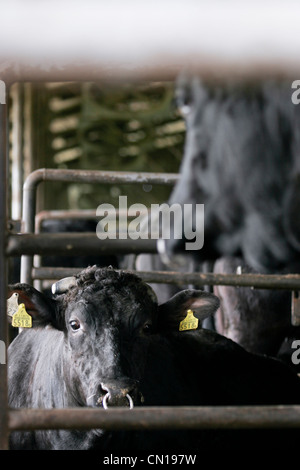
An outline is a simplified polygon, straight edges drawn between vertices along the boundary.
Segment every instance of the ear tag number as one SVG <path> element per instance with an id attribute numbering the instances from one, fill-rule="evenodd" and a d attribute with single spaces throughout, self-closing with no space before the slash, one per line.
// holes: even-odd
<path id="1" fill-rule="evenodd" d="M 192 310 L 188 310 L 187 313 L 187 315 L 184 320 L 181 321 L 179 327 L 179 331 L 183 331 L 197 329 L 198 327 L 199 320 L 195 317 Z"/>
<path id="2" fill-rule="evenodd" d="M 17 312 L 13 315 L 12 320 L 12 325 L 13 327 L 24 328 L 31 328 L 32 326 L 32 318 L 26 311 L 25 306 L 22 302 L 18 307 L 18 308 Z"/>

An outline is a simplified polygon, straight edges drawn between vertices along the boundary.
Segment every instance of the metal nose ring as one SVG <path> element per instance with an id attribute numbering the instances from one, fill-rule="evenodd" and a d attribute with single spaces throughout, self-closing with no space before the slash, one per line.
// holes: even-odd
<path id="1" fill-rule="evenodd" d="M 108 399 L 110 396 L 109 392 L 108 394 L 107 392 L 103 399 L 102 404 L 102 405 L 104 409 L 108 409 Z M 129 403 L 129 407 L 131 410 L 134 406 L 133 400 L 129 394 L 126 394 L 126 399 L 127 397 Z"/>

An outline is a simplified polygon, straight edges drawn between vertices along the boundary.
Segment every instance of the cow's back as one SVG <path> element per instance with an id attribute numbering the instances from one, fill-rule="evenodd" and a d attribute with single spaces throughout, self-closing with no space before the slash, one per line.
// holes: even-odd
<path id="1" fill-rule="evenodd" d="M 8 399 L 10 408 L 53 408 L 60 400 L 62 405 L 62 390 L 61 383 L 55 373 L 54 368 L 58 368 L 60 352 L 62 347 L 63 333 L 50 327 L 44 328 L 33 328 L 29 330 L 23 330 L 14 340 L 9 347 L 8 352 Z M 25 432 L 13 432 L 10 437 L 10 448 L 28 449 L 43 448 L 43 433 Z M 49 442 L 45 443 L 45 448 L 49 448 Z M 39 434 L 41 439 L 36 440 Z"/>
<path id="2" fill-rule="evenodd" d="M 47 396 L 39 397 L 40 393 L 45 386 L 49 387 L 51 376 L 50 372 L 53 367 L 57 366 L 57 361 L 60 356 L 59 352 L 61 351 L 63 337 L 63 333 L 50 327 L 46 328 L 34 328 L 22 331 L 9 346 L 8 353 L 8 370 L 9 392 L 9 405 L 15 407 L 51 407 L 51 402 L 47 403 Z"/>

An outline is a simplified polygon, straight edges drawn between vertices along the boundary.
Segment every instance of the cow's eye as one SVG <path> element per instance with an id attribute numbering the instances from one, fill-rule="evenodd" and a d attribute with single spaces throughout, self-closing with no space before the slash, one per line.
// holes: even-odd
<path id="1" fill-rule="evenodd" d="M 148 335 L 152 333 L 152 325 L 149 321 L 149 323 L 147 323 L 144 325 L 142 330 L 144 334 Z"/>
<path id="2" fill-rule="evenodd" d="M 70 322 L 70 326 L 73 331 L 74 329 L 74 331 L 79 329 L 80 328 L 80 324 L 79 320 L 71 320 Z"/>

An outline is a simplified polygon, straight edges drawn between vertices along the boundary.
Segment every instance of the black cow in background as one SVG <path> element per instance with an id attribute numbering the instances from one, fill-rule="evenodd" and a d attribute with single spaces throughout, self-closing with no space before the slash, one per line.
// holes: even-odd
<path id="1" fill-rule="evenodd" d="M 222 255 L 239 256 L 250 266 L 261 272 L 299 272 L 300 259 L 300 221 L 297 215 L 298 202 L 300 198 L 300 109 L 291 102 L 291 89 L 289 85 L 274 82 L 206 85 L 197 77 L 183 77 L 179 79 L 177 93 L 178 102 L 186 118 L 186 139 L 184 156 L 180 172 L 182 176 L 176 186 L 168 203 L 205 203 L 205 238 L 204 247 L 196 253 L 202 259 L 216 259 Z M 166 241 L 166 253 L 173 256 L 184 243 L 184 239 Z"/>
<path id="2" fill-rule="evenodd" d="M 240 263 L 253 272 L 268 273 L 300 273 L 300 219 L 298 215 L 300 199 L 300 108 L 291 102 L 291 84 L 273 80 L 258 82 L 222 82 L 206 83 L 196 76 L 183 75 L 178 79 L 177 100 L 186 121 L 186 140 L 180 178 L 170 198 L 169 203 L 202 203 L 205 207 L 204 247 L 198 251 L 189 251 L 190 255 L 200 262 L 206 260 L 213 262 L 223 257 L 238 258 Z M 274 354 L 274 344 L 268 347 L 271 342 L 268 337 L 274 335 L 272 313 L 265 310 L 277 298 L 277 312 L 274 316 L 274 320 L 281 317 L 282 329 L 281 339 L 277 332 L 276 349 L 284 339 L 290 317 L 290 299 L 286 292 L 266 292 L 222 288 L 223 299 L 226 295 L 229 308 L 223 315 L 232 315 L 232 305 L 239 303 L 239 338 L 242 345 L 249 346 L 249 336 L 253 337 L 248 325 L 255 319 L 240 321 L 243 317 L 251 315 L 251 304 L 258 315 L 266 317 L 254 328 L 260 337 L 256 344 L 252 341 L 250 349 L 262 350 L 262 335 L 266 338 L 264 353 Z M 182 240 L 166 240 L 161 251 L 164 260 L 180 261 L 185 241 L 183 236 Z M 220 270 L 222 263 L 218 263 L 217 272 L 225 272 Z M 233 272 L 234 261 L 228 272 Z"/>
<path id="3" fill-rule="evenodd" d="M 212 288 L 214 293 L 220 300 L 220 306 L 214 318 L 214 324 L 217 331 L 227 337 L 235 341 L 249 351 L 276 356 L 280 348 L 284 337 L 288 337 L 295 333 L 296 329 L 291 326 L 290 317 L 287 313 L 291 311 L 291 297 L 290 292 L 277 290 L 273 291 L 261 289 L 253 289 L 245 287 L 221 286 L 217 285 Z M 216 274 L 222 274 L 253 273 L 254 271 L 239 258 L 224 257 L 218 259 L 214 264 L 213 272 Z M 287 360 L 291 364 L 291 355 Z"/>

